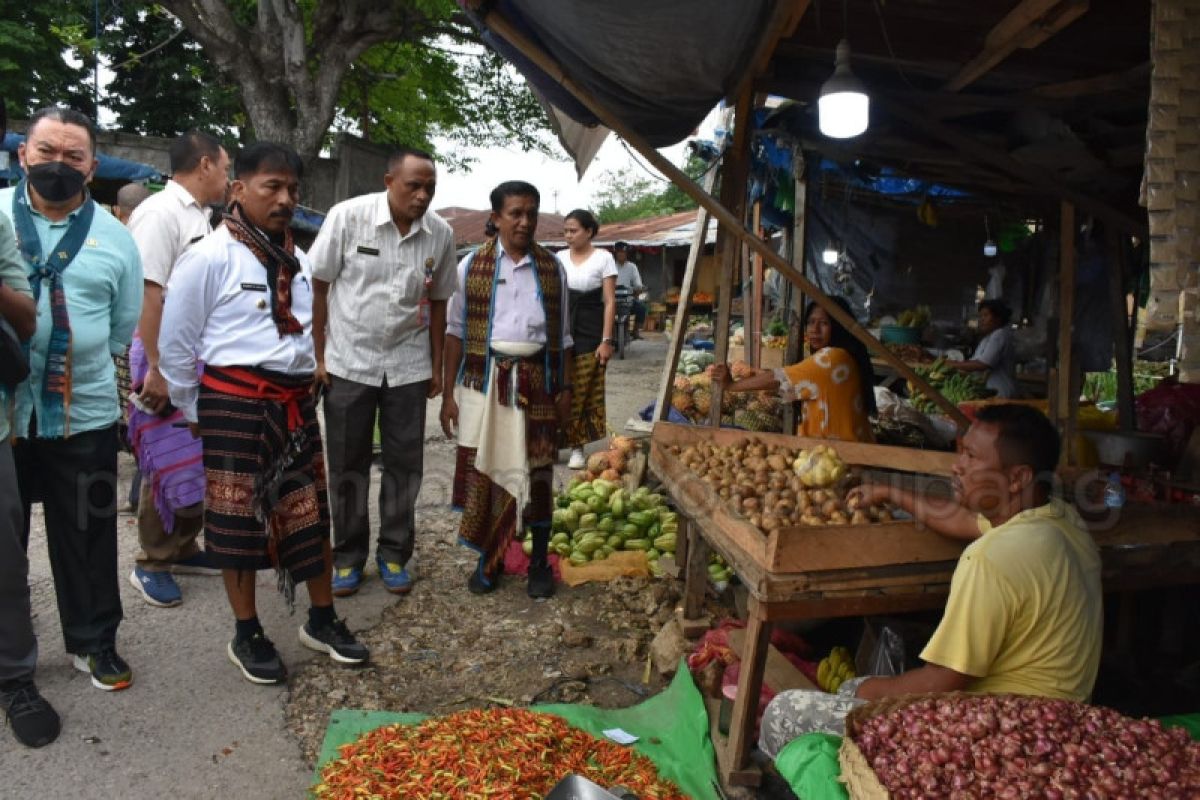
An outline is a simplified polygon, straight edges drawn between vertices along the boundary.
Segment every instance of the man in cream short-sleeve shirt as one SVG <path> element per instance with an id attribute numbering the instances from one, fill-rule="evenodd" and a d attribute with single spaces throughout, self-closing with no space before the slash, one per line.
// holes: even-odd
<path id="1" fill-rule="evenodd" d="M 380 529 L 375 561 L 387 590 L 403 595 L 412 588 L 406 565 L 414 552 L 415 506 L 421 483 L 426 401 L 442 392 L 442 335 L 446 322 L 446 303 L 455 289 L 454 241 L 451 227 L 429 208 L 436 188 L 436 167 L 429 153 L 401 148 L 389 158 L 384 191 L 343 201 L 332 208 L 310 252 L 314 271 L 314 335 L 318 382 L 325 388 L 324 411 L 334 533 L 334 594 L 348 596 L 359 589 L 370 546 L 368 499 L 376 417 L 382 447 L 383 473 L 380 494 Z"/>

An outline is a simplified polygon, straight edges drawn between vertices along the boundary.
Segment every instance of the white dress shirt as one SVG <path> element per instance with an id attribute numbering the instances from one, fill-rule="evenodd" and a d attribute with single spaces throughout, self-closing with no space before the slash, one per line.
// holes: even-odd
<path id="1" fill-rule="evenodd" d="M 514 261 L 497 241 L 498 252 L 496 288 L 493 304 L 494 313 L 491 323 L 491 341 L 546 343 L 546 320 L 532 258 L 527 254 L 518 262 Z M 446 334 L 465 341 L 465 280 L 472 253 L 464 257 L 458 264 L 456 290 L 448 305 Z M 561 316 L 562 346 L 563 350 L 574 347 L 570 332 L 569 298 L 567 292 L 567 277 L 560 262 L 559 271 L 563 283 Z"/>
<path id="2" fill-rule="evenodd" d="M 208 211 L 179 183 L 169 180 L 163 190 L 147 198 L 136 207 L 129 220 L 128 227 L 136 243 L 142 260 L 144 280 L 163 286 L 167 285 L 173 266 L 180 255 L 190 246 L 196 243 L 212 230 Z"/>
<path id="3" fill-rule="evenodd" d="M 421 321 L 420 304 L 426 296 L 426 271 L 431 279 L 428 300 L 447 301 L 455 290 L 454 240 L 452 228 L 432 210 L 413 222 L 408 235 L 402 235 L 393 220 L 385 191 L 347 200 L 332 207 L 309 254 L 315 278 L 330 283 L 325 358 L 326 369 L 332 374 L 361 384 L 400 386 L 432 378 L 429 330 Z"/>
<path id="4" fill-rule="evenodd" d="M 306 255 L 298 247 L 294 253 L 303 270 L 291 282 L 292 313 L 303 328 L 303 334 L 280 336 L 271 314 L 271 299 L 266 270 L 247 247 L 233 239 L 223 226 L 184 253 L 175 265 L 168 286 L 159 341 L 160 369 L 168 385 L 171 400 L 189 422 L 196 422 L 199 380 L 196 369 L 197 359 L 212 366 L 252 366 L 292 375 L 310 374 L 316 369 L 311 335 L 312 309 L 311 267 Z"/>

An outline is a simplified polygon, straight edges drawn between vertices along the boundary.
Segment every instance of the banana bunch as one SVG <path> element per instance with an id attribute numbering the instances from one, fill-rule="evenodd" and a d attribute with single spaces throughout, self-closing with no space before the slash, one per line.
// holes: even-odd
<path id="1" fill-rule="evenodd" d="M 817 682 L 820 689 L 835 694 L 843 682 L 856 676 L 853 664 L 853 659 L 848 649 L 842 646 L 838 646 L 833 648 L 829 655 L 819 662 L 817 673 Z"/>
<path id="2" fill-rule="evenodd" d="M 928 325 L 932 318 L 930 306 L 925 305 L 921 305 L 914 308 L 903 311 L 898 317 L 897 322 L 898 326 L 906 327 L 923 328 Z"/>
<path id="3" fill-rule="evenodd" d="M 988 389 L 984 381 L 972 374 L 961 372 L 949 365 L 943 357 L 926 366 L 914 366 L 914 371 L 928 382 L 949 401 L 956 404 L 967 401 L 986 398 L 994 392 Z M 937 405 L 909 382 L 910 399 L 914 408 L 924 413 L 934 413 L 938 411 Z"/>

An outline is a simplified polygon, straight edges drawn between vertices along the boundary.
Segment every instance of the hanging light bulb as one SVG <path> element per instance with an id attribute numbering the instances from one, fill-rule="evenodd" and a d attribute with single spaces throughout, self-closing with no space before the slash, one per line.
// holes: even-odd
<path id="1" fill-rule="evenodd" d="M 991 258 L 996 256 L 998 251 L 997 244 L 992 238 L 990 232 L 990 228 L 987 215 L 985 215 L 985 226 L 986 240 L 983 246 L 983 254 L 987 257 Z"/>
<path id="2" fill-rule="evenodd" d="M 827 265 L 833 265 L 837 263 L 839 258 L 839 251 L 834 242 L 830 241 L 826 246 L 822 253 L 822 261 Z"/>
<path id="3" fill-rule="evenodd" d="M 869 99 L 864 84 L 851 72 L 849 64 L 850 52 L 848 40 L 842 39 L 837 46 L 834 73 L 822 86 L 818 103 L 818 122 L 821 133 L 832 138 L 851 138 L 859 135 L 867 129 L 869 121 Z"/>

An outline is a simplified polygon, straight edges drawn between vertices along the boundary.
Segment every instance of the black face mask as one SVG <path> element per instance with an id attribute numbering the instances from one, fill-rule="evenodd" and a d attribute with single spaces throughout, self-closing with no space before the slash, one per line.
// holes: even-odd
<path id="1" fill-rule="evenodd" d="M 50 161 L 28 167 L 27 172 L 28 181 L 38 194 L 46 200 L 53 203 L 63 202 L 79 195 L 83 189 L 87 175 L 61 161 Z"/>

